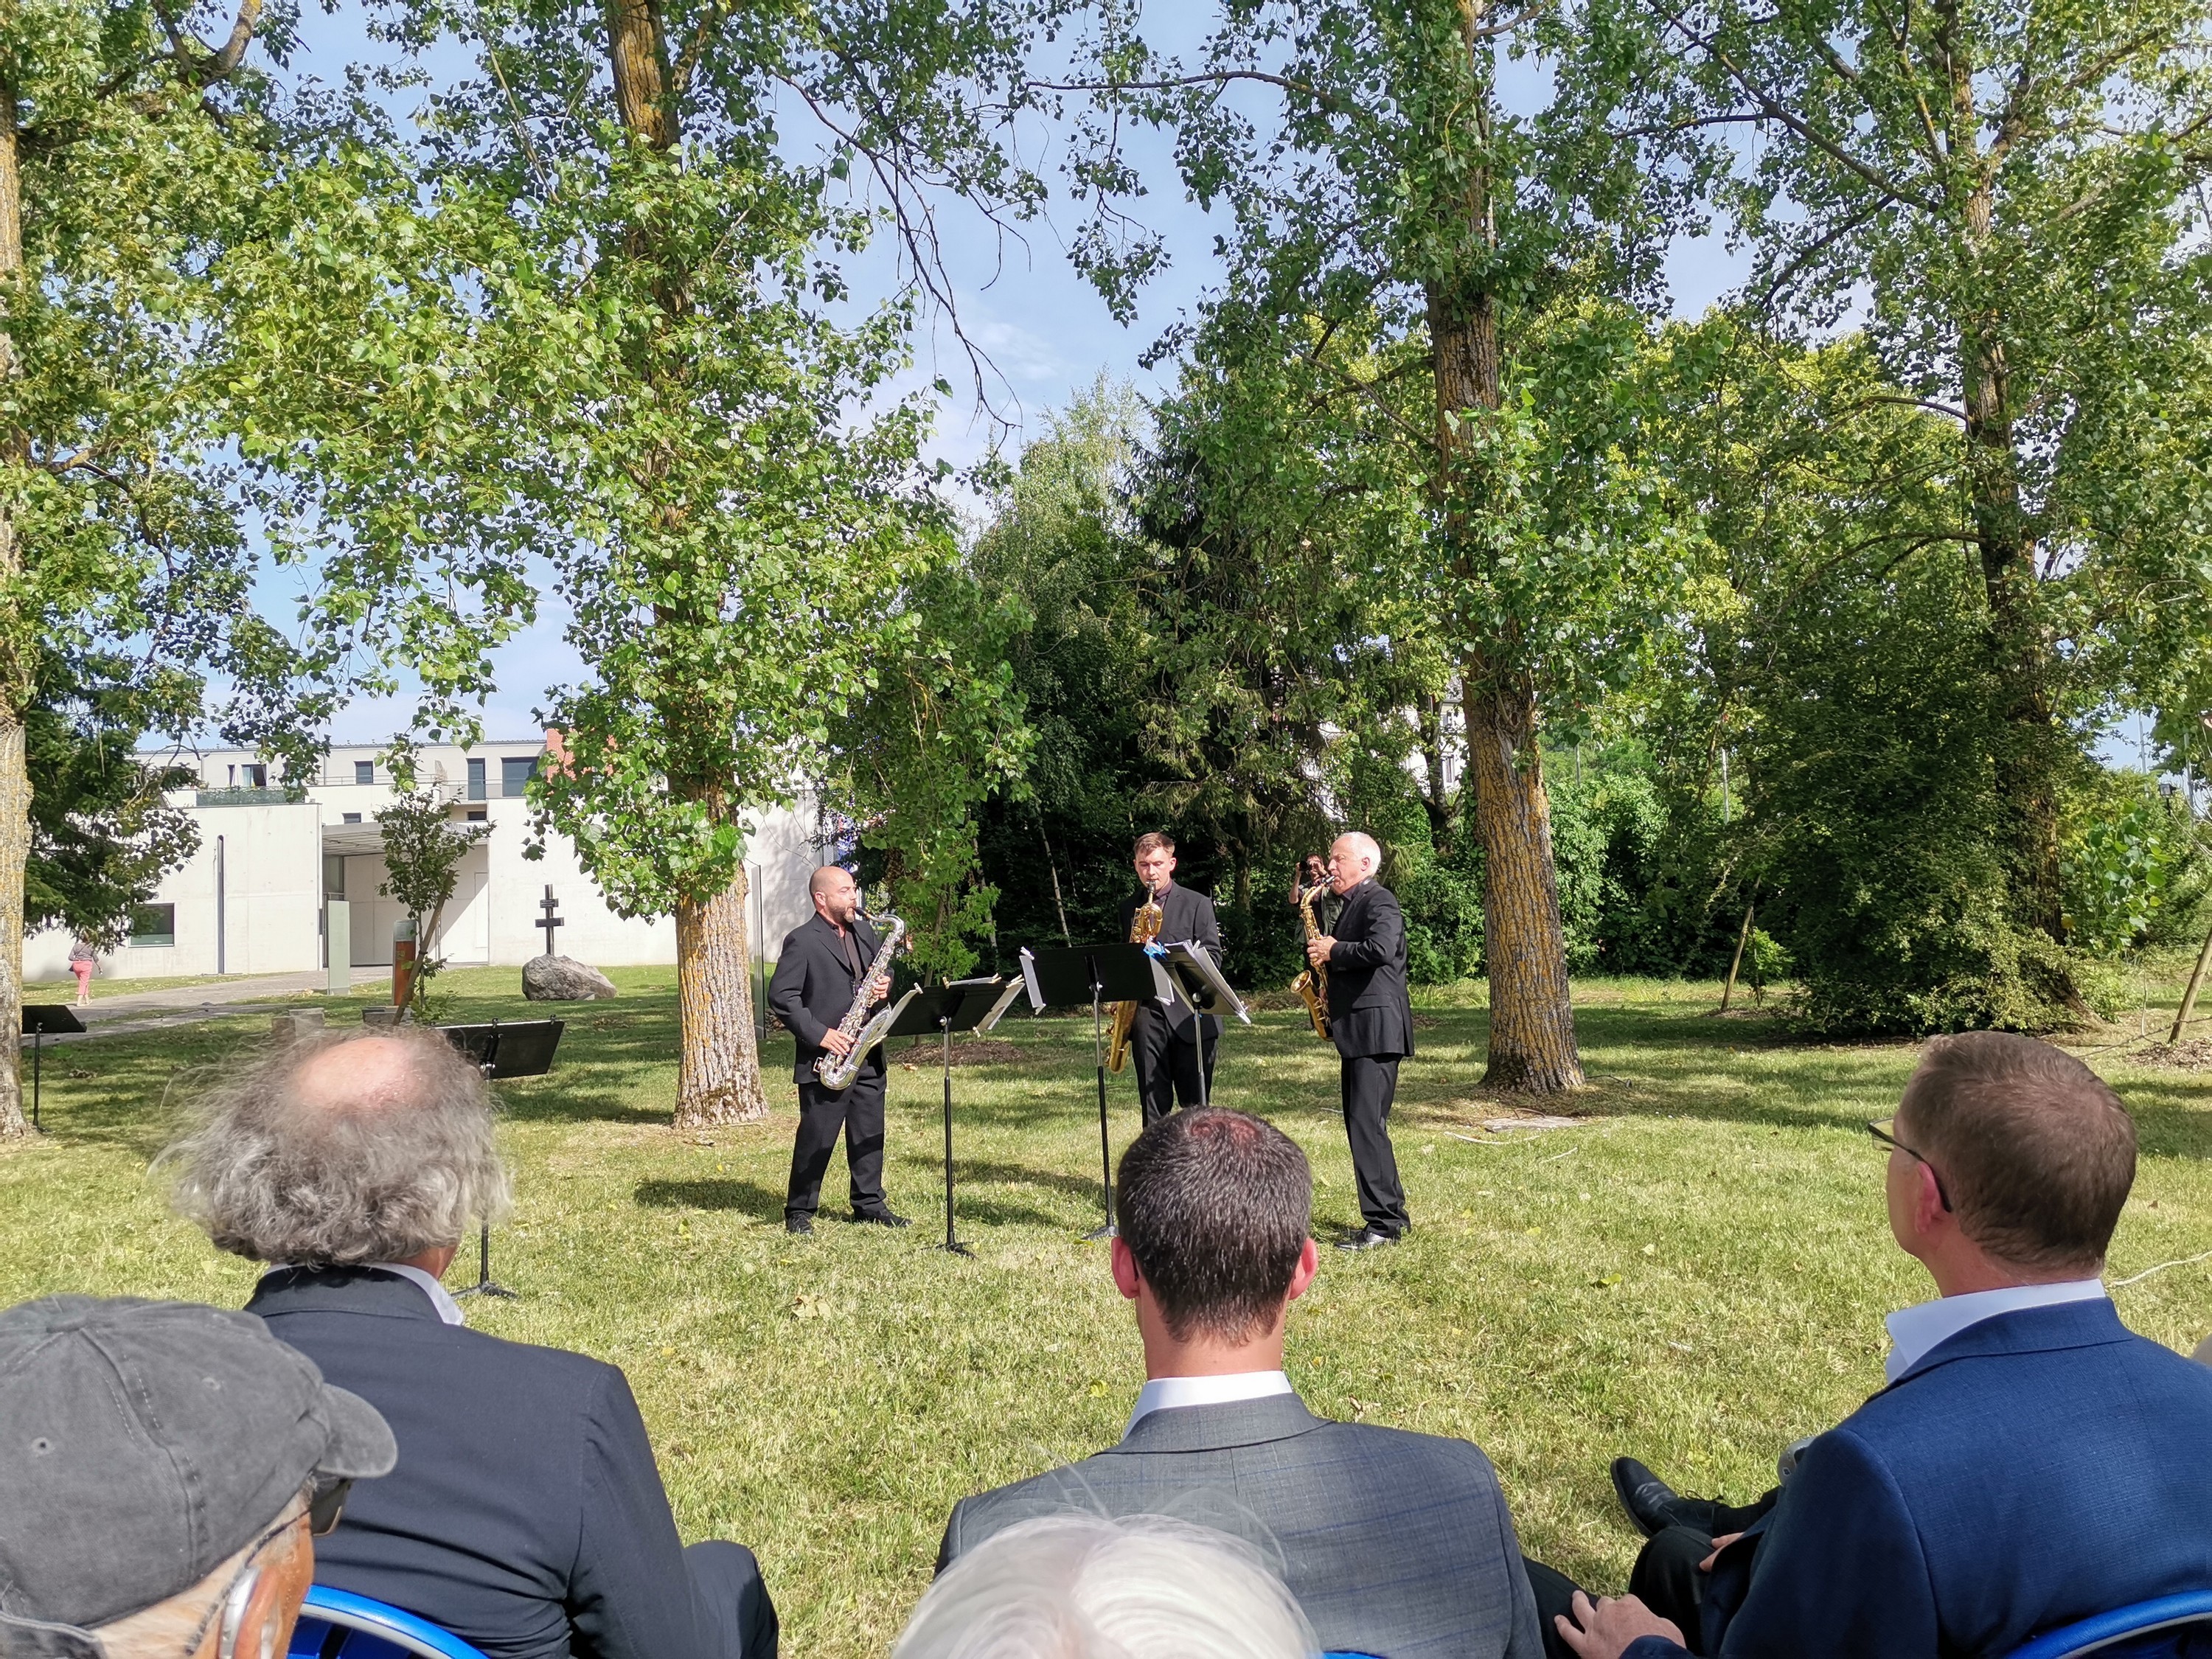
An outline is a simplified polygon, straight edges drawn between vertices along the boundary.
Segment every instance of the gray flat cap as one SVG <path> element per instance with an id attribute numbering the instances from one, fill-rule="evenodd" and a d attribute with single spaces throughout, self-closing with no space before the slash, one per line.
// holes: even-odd
<path id="1" fill-rule="evenodd" d="M 312 1481 L 380 1476 L 397 1462 L 392 1431 L 367 1401 L 326 1384 L 310 1359 L 273 1338 L 256 1316 L 194 1304 L 66 1296 L 32 1301 L 0 1314 L 0 1657 L 70 1650 L 66 1633 L 126 1616 L 183 1592 L 252 1540 Z"/>

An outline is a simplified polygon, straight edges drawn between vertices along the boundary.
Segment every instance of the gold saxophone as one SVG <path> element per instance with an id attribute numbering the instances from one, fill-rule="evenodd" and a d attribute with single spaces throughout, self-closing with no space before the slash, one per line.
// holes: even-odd
<path id="1" fill-rule="evenodd" d="M 1121 1001 L 1115 1003 L 1107 1059 L 1108 1070 L 1119 1074 L 1127 1063 L 1128 1041 L 1138 1005 L 1135 1001 Z M 1149 945 L 1157 938 L 1164 920 L 1164 911 L 1155 894 L 1148 888 L 1146 901 L 1133 913 L 1128 939 L 1130 944 Z"/>
<path id="2" fill-rule="evenodd" d="M 890 985 L 896 951 L 908 927 L 902 919 L 889 917 L 889 930 L 867 971 L 856 987 L 854 1000 L 836 1029 L 854 1041 L 842 1057 L 826 1050 L 817 1059 L 817 1077 L 823 1086 L 836 1091 L 849 1086 L 871 1049 L 881 1041 L 898 1010 L 888 1004 L 871 1019 L 869 1008 Z"/>
<path id="3" fill-rule="evenodd" d="M 1310 967 L 1298 975 L 1291 986 L 1303 1000 L 1316 1036 L 1325 1041 L 1329 1039 L 1329 1018 L 1328 1007 L 1328 972 L 1326 967 Z M 1304 921 L 1305 939 L 1309 941 L 1322 936 L 1312 909 L 1315 902 L 1327 888 L 1327 883 L 1299 890 L 1298 904 Z"/>

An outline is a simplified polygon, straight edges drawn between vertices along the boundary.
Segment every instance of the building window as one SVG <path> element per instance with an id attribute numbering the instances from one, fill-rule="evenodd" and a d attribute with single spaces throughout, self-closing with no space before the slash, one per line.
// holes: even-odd
<path id="1" fill-rule="evenodd" d="M 356 824 L 362 822 L 362 815 L 358 812 L 346 812 L 342 815 L 342 822 L 345 823 Z"/>
<path id="2" fill-rule="evenodd" d="M 526 784 L 534 775 L 538 764 L 538 756 L 506 757 L 501 758 L 502 797 L 511 799 L 525 795 Z"/>
<path id="3" fill-rule="evenodd" d="M 488 818 L 488 811 L 483 808 L 469 809 L 465 813 L 465 821 L 474 823 L 486 822 Z"/>
<path id="4" fill-rule="evenodd" d="M 252 788 L 265 788 L 267 785 L 267 769 L 264 763 L 249 763 L 243 767 L 245 786 Z"/>
<path id="5" fill-rule="evenodd" d="M 324 891 L 326 900 L 343 901 L 346 897 L 346 863 L 344 855 L 326 854 L 324 857 Z"/>
<path id="6" fill-rule="evenodd" d="M 358 785 L 372 784 L 374 781 L 374 763 L 368 760 L 356 760 L 354 763 L 354 782 Z"/>
<path id="7" fill-rule="evenodd" d="M 129 946 L 141 948 L 168 948 L 175 945 L 173 902 L 140 905 L 133 910 Z"/>
<path id="8" fill-rule="evenodd" d="M 467 760 L 467 799 L 471 800 L 484 800 L 487 797 L 486 761 L 480 757 Z"/>

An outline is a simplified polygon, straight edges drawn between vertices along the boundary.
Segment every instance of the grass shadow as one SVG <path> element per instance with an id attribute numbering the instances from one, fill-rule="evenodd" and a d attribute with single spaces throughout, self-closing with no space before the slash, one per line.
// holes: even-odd
<path id="1" fill-rule="evenodd" d="M 641 1207 L 736 1212 L 765 1221 L 781 1221 L 784 1217 L 785 1194 L 746 1180 L 703 1179 L 689 1181 L 651 1180 L 641 1182 L 634 1188 L 633 1200 Z"/>

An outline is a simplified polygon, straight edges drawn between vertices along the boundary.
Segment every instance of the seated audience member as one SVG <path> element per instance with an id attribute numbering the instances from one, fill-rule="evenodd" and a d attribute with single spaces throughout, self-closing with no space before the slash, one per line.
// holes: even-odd
<path id="1" fill-rule="evenodd" d="M 940 1550 L 939 1572 L 949 1572 L 988 1538 L 1020 1522 L 1076 1509 L 1120 1516 L 1169 1513 L 1241 1536 L 1262 1548 L 1327 1647 L 1418 1659 L 1533 1658 L 1541 1651 L 1534 1606 L 1497 1474 L 1481 1451 L 1468 1442 L 1316 1418 L 1283 1375 L 1285 1316 L 1316 1273 L 1316 1251 L 1309 1234 L 1310 1178 L 1304 1154 L 1285 1135 L 1256 1117 L 1211 1109 L 1178 1113 L 1149 1126 L 1122 1158 L 1118 1178 L 1120 1232 L 1110 1249 L 1115 1285 L 1133 1304 L 1148 1376 L 1121 1442 L 1077 1464 L 964 1500 L 952 1512 Z"/>
<path id="2" fill-rule="evenodd" d="M 1671 1545 L 1678 1595 L 1670 1621 L 1635 1595 L 1595 1604 L 1577 1591 L 1560 1632 L 1577 1655 L 1654 1659 L 1682 1653 L 1919 1659 L 2002 1656 L 2039 1632 L 2104 1611 L 2212 1583 L 2212 1374 L 2123 1327 L 2098 1275 L 2135 1172 L 2136 1130 L 2115 1093 L 2075 1058 L 2024 1036 L 1984 1032 L 1930 1041 L 1890 1124 L 1874 1130 L 1889 1151 L 1885 1192 L 1893 1236 L 1933 1277 L 1940 1297 L 1889 1316 L 1888 1387 L 1804 1449 L 1777 1495 L 1734 1514 L 1677 1497 L 1637 1464 L 1615 1477 L 1638 1526 L 1656 1531 L 1638 1573 L 1654 1579 L 1653 1555 Z"/>
<path id="3" fill-rule="evenodd" d="M 333 1379 L 372 1401 L 391 1424 L 400 1450 L 396 1473 L 358 1498 L 321 1553 L 323 1583 L 405 1607 L 501 1659 L 769 1659 L 776 1651 L 777 1620 L 750 1552 L 731 1542 L 681 1544 L 639 1411 L 620 1370 L 582 1355 L 471 1332 L 440 1281 L 474 1217 L 501 1209 L 507 1183 L 494 1147 L 492 1110 L 481 1073 L 434 1032 L 400 1029 L 310 1038 L 278 1049 L 199 1100 L 191 1131 L 164 1156 L 179 1169 L 175 1200 L 221 1248 L 270 1265 L 247 1309 Z"/>
<path id="4" fill-rule="evenodd" d="M 325 1383 L 310 1361 L 271 1338 L 260 1322 L 240 1313 L 183 1304 L 61 1296 L 29 1302 L 0 1316 L 0 1659 L 252 1659 L 284 1652 L 315 1567 L 311 1533 L 327 1530 L 346 1498 L 349 1483 L 387 1473 L 396 1455 L 391 1431 L 366 1401 Z"/>
<path id="5" fill-rule="evenodd" d="M 1290 1594 L 1243 1540 L 1156 1515 L 1111 1519 L 1094 1515 L 1070 1514 L 1028 1521 L 997 1533 L 943 1573 L 923 1596 L 892 1653 L 892 1659 L 1309 1659 L 1317 1650 L 1313 1631 Z"/>

